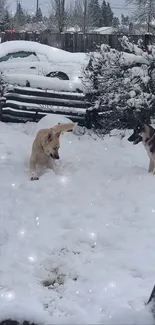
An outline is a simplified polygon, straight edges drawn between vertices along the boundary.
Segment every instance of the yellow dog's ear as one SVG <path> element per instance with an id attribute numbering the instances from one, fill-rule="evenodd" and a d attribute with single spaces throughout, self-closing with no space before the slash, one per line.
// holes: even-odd
<path id="1" fill-rule="evenodd" d="M 48 142 L 52 141 L 54 136 L 53 137 L 53 133 L 54 132 L 50 131 L 47 136 L 47 140 Z"/>
<path id="2" fill-rule="evenodd" d="M 68 132 L 72 132 L 73 130 L 77 125 L 77 123 L 76 123 L 70 122 L 72 123 L 60 123 L 56 125 L 53 127 L 52 128 L 52 129 L 55 134 L 59 132 L 60 131 L 61 133 Z M 58 138 L 60 135 L 59 133 Z"/>
<path id="3" fill-rule="evenodd" d="M 55 133 L 55 137 L 59 138 L 61 134 L 61 130 L 59 130 L 59 131 Z"/>
<path id="4" fill-rule="evenodd" d="M 71 128 L 66 131 L 68 132 L 72 132 L 78 124 L 78 123 L 75 122 L 71 124 Z"/>

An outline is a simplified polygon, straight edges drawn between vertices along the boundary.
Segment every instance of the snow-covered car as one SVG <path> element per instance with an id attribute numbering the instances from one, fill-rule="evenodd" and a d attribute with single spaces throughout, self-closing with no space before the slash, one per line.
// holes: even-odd
<path id="1" fill-rule="evenodd" d="M 11 41 L 5 42 L 0 44 L 0 73 L 4 74 L 6 82 L 14 83 L 13 81 L 14 79 L 18 80 L 18 84 L 22 85 L 22 79 L 25 85 L 25 78 L 30 79 L 30 85 L 33 81 L 33 86 L 35 86 L 35 79 L 37 88 L 40 79 L 41 80 L 46 83 L 47 78 L 56 78 L 69 82 L 64 85 L 69 85 L 72 84 L 71 88 L 73 91 L 75 87 L 81 89 L 81 72 L 82 65 L 87 64 L 88 60 L 88 56 L 83 53 L 75 53 L 67 52 L 63 50 L 52 47 L 35 42 L 27 41 L 18 41 Z M 38 76 L 47 77 L 42 79 Z M 37 78 L 33 77 L 37 75 Z M 48 84 L 51 81 L 47 81 Z"/>

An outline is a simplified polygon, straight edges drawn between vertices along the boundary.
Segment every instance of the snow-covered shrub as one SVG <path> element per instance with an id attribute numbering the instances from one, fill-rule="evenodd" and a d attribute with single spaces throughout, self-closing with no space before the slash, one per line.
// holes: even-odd
<path id="1" fill-rule="evenodd" d="M 102 45 L 90 58 L 89 64 L 84 71 L 84 80 L 88 93 L 94 93 L 92 106 L 100 112 L 100 118 L 96 118 L 96 122 L 95 127 L 100 127 L 105 134 L 115 128 L 121 128 L 132 127 L 135 113 L 139 113 L 146 117 L 154 114 L 155 88 L 155 45 L 150 45 L 146 51 L 142 42 L 140 39 L 137 45 L 130 43 L 127 37 L 123 37 L 121 41 L 122 51 L 119 51 L 111 48 L 107 45 Z"/>
<path id="2" fill-rule="evenodd" d="M 23 26 L 20 31 L 23 32 L 37 32 L 39 33 L 47 30 L 48 26 L 45 21 L 37 22 L 32 21 L 28 23 Z"/>

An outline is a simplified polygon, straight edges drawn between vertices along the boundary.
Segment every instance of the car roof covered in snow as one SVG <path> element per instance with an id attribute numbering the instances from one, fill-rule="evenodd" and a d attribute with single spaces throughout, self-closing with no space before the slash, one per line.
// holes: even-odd
<path id="1" fill-rule="evenodd" d="M 85 55 L 84 53 L 73 53 L 69 52 L 47 45 L 41 44 L 37 42 L 21 40 L 16 40 L 18 41 L 8 41 L 0 44 L 0 58 L 10 53 L 15 53 L 21 51 L 31 52 L 35 52 L 39 54 L 46 55 L 49 60 L 49 61 L 62 62 L 66 61 L 67 62 L 78 62 L 82 59 L 84 59 Z"/>

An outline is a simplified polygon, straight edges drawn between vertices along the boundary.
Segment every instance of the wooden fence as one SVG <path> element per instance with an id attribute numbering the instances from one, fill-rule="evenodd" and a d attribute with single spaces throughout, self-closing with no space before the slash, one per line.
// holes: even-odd
<path id="1" fill-rule="evenodd" d="M 28 121 L 34 122 L 38 122 L 42 117 L 48 114 L 56 114 L 63 115 L 82 126 L 86 126 L 88 129 L 92 128 L 93 118 L 93 112 L 91 104 L 93 96 L 89 93 L 86 97 L 83 93 L 72 93 L 49 91 L 43 90 L 27 87 L 15 87 L 7 91 L 4 90 L 3 95 L 1 98 L 0 103 L 1 110 L 0 111 L 0 121 L 7 122 L 24 123 Z"/>
<path id="2" fill-rule="evenodd" d="M 13 40 L 26 40 L 39 42 L 45 44 L 68 51 L 73 52 L 85 52 L 94 51 L 97 45 L 106 44 L 110 45 L 113 48 L 120 49 L 120 39 L 123 35 L 106 35 L 94 33 L 85 33 L 87 34 L 79 33 L 55 33 L 48 31 L 44 31 L 40 33 L 25 32 L 23 33 L 2 33 L 1 38 L 1 42 Z M 155 42 L 155 35 L 144 34 L 146 35 L 130 35 L 128 39 L 136 44 L 140 37 L 143 40 L 146 47 L 149 42 Z"/>

